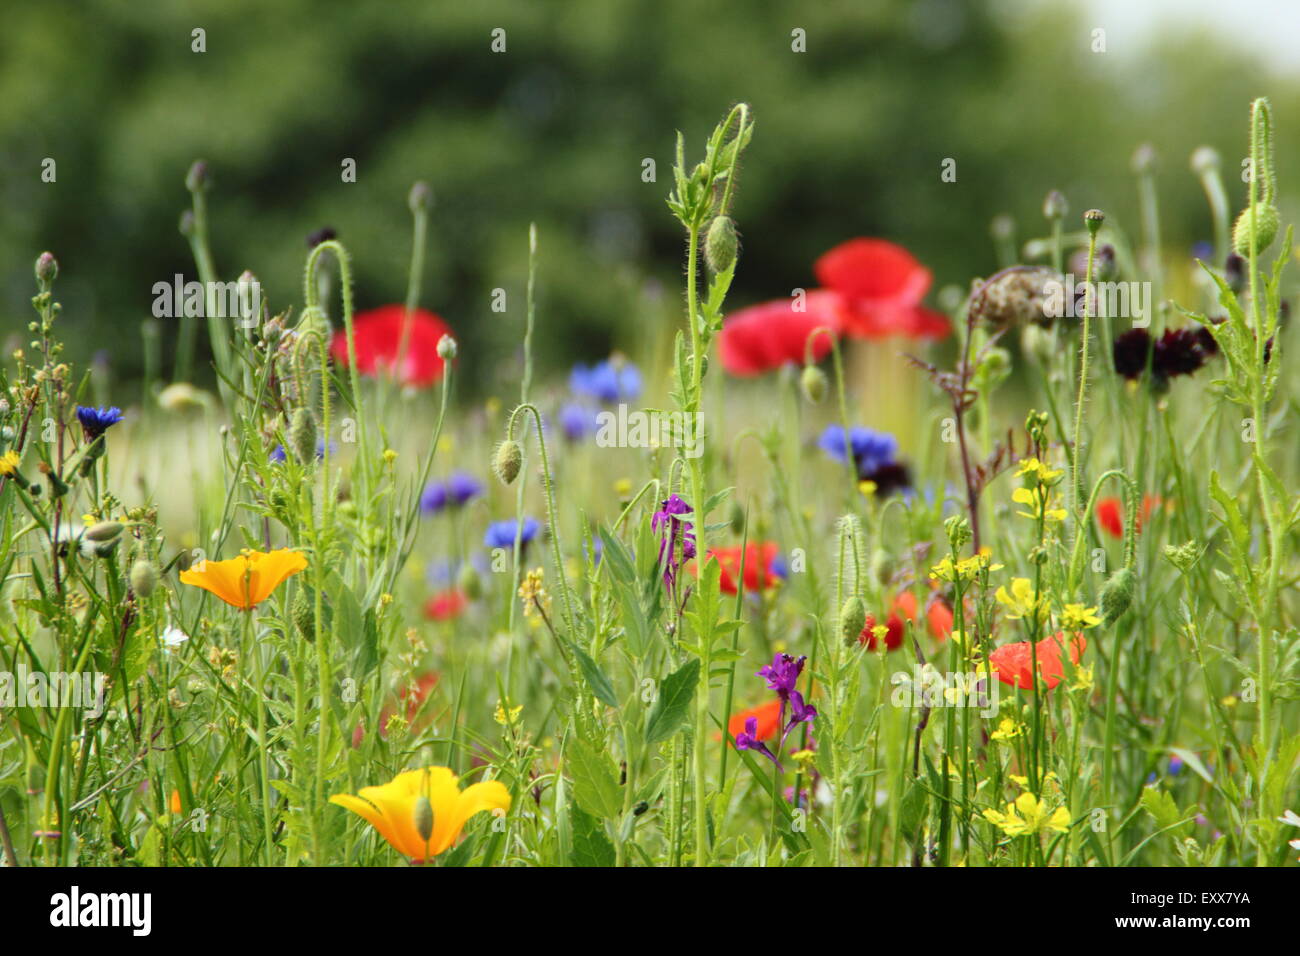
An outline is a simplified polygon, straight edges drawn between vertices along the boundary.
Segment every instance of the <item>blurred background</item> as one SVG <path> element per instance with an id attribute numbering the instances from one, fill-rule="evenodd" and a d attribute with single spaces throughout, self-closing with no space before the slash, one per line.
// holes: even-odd
<path id="1" fill-rule="evenodd" d="M 36 254 L 49 248 L 62 263 L 58 289 L 70 359 L 106 363 L 117 381 L 138 379 L 153 283 L 196 272 L 177 220 L 190 201 L 183 182 L 191 161 L 203 157 L 211 169 L 210 218 L 217 269 L 228 280 L 251 268 L 276 311 L 300 303 L 307 234 L 331 226 L 353 253 L 359 308 L 403 299 L 411 240 L 406 195 L 415 179 L 428 180 L 436 195 L 421 303 L 444 316 L 462 341 L 463 388 L 488 389 L 517 375 L 529 221 L 537 221 L 541 240 L 539 363 L 547 370 L 641 346 L 659 331 L 676 326 L 683 240 L 666 207 L 676 129 L 683 131 L 692 162 L 705 136 L 736 100 L 752 103 L 757 124 L 735 210 L 744 243 L 733 308 L 814 284 L 810 264 L 819 253 L 851 235 L 880 235 L 905 245 L 935 272 L 936 286 L 961 285 L 997 267 L 990 220 L 1010 215 L 1018 243 L 1043 234 L 1042 199 L 1052 187 L 1065 191 L 1073 216 L 1099 205 L 1119 224 L 1138 220 L 1132 152 L 1147 140 L 1157 147 L 1165 258 L 1188 258 L 1194 241 L 1211 238 L 1209 213 L 1187 158 L 1202 143 L 1221 150 L 1234 214 L 1246 195 L 1239 174 L 1251 97 L 1271 95 L 1276 113 L 1284 222 L 1294 217 L 1285 169 L 1300 155 L 1300 24 L 1295 4 L 1280 2 L 1057 2 L 682 0 L 439 3 L 228 0 L 160 4 L 104 1 L 8 5 L 0 38 L 0 326 L 6 353 L 25 339 Z M 492 289 L 507 290 L 507 312 L 491 311 Z M 356 160 L 356 183 L 341 181 L 343 160 Z M 40 180 L 46 157 L 57 161 L 55 183 Z M 206 53 L 191 52 L 193 29 L 204 29 Z M 940 180 L 947 158 L 956 159 L 956 182 Z M 642 181 L 646 158 L 656 161 L 657 182 Z M 505 30 L 505 53 L 489 48 L 497 28 Z M 806 52 L 792 52 L 795 29 L 804 31 Z M 164 356 L 176 328 L 163 321 Z"/>

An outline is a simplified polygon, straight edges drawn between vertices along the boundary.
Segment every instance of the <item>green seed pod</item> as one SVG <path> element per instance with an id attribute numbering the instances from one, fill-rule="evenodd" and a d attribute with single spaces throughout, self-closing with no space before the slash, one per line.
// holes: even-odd
<path id="1" fill-rule="evenodd" d="M 1128 608 L 1132 601 L 1136 576 L 1132 569 L 1125 567 L 1112 574 L 1103 587 L 1100 597 L 1100 603 L 1105 625 L 1113 624 Z"/>
<path id="2" fill-rule="evenodd" d="M 810 403 L 819 404 L 824 400 L 828 391 L 828 380 L 826 374 L 820 367 L 813 365 L 804 367 L 800 381 L 801 389 L 805 397 Z"/>
<path id="3" fill-rule="evenodd" d="M 1242 211 L 1235 223 L 1233 231 L 1233 245 L 1236 252 L 1244 258 L 1248 258 L 1252 251 L 1258 255 L 1270 246 L 1278 234 L 1280 219 L 1278 211 L 1274 206 L 1260 203 L 1255 206 L 1255 229 L 1254 240 L 1252 244 L 1251 212 L 1249 207 Z"/>
<path id="4" fill-rule="evenodd" d="M 305 408 L 297 408 L 292 415 L 289 432 L 289 440 L 296 458 L 301 463 L 305 465 L 315 459 L 317 442 L 317 431 L 315 419 L 311 412 Z"/>
<path id="5" fill-rule="evenodd" d="M 302 637 L 309 641 L 314 641 L 315 635 L 315 625 L 314 600 L 308 593 L 307 588 L 300 588 L 291 607 L 291 612 L 294 623 Z"/>
<path id="6" fill-rule="evenodd" d="M 96 542 L 110 542 L 117 538 L 125 527 L 122 523 L 114 521 L 103 521 L 95 524 L 84 532 L 84 537 L 88 540 Z"/>
<path id="7" fill-rule="evenodd" d="M 501 482 L 506 485 L 513 483 L 520 471 L 522 464 L 522 447 L 512 439 L 508 438 L 498 445 L 492 465 L 493 470 Z"/>
<path id="8" fill-rule="evenodd" d="M 434 823 L 434 815 L 431 803 L 427 795 L 422 794 L 417 798 L 413 812 L 415 828 L 422 841 L 427 844 L 431 839 Z"/>
<path id="9" fill-rule="evenodd" d="M 846 646 L 853 646 L 859 639 L 866 622 L 866 611 L 865 604 L 859 596 L 853 594 L 844 603 L 840 612 L 840 630 L 841 636 Z"/>
<path id="10" fill-rule="evenodd" d="M 476 568 L 467 560 L 462 566 L 457 576 L 457 586 L 467 599 L 472 601 L 482 597 L 482 586 L 481 579 Z"/>
<path id="11" fill-rule="evenodd" d="M 710 272 L 716 274 L 725 271 L 733 266 L 737 258 L 738 242 L 734 221 L 724 215 L 715 217 L 707 231 L 705 243 L 705 259 Z"/>
<path id="12" fill-rule="evenodd" d="M 129 573 L 129 580 L 132 591 L 139 597 L 148 598 L 154 591 L 158 582 L 158 573 L 152 562 L 141 557 L 133 563 Z"/>

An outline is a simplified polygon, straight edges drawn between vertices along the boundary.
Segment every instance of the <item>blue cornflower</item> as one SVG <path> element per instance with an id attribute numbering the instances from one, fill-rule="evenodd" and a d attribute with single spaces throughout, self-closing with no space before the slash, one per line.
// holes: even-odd
<path id="1" fill-rule="evenodd" d="M 558 416 L 562 430 L 566 438 L 571 441 L 577 441 L 597 428 L 596 413 L 593 409 L 583 403 L 571 402 L 562 407 Z"/>
<path id="2" fill-rule="evenodd" d="M 892 462 L 897 451 L 897 440 L 893 435 L 854 425 L 849 431 L 849 446 L 860 475 L 874 471 Z M 829 425 L 820 438 L 819 445 L 830 457 L 839 462 L 845 462 L 844 428 L 839 425 Z"/>
<path id="3" fill-rule="evenodd" d="M 570 388 L 575 394 L 592 397 L 606 404 L 636 399 L 642 391 L 642 379 L 638 368 L 630 362 L 606 360 L 590 367 L 580 364 L 574 366 L 570 376 Z"/>
<path id="4" fill-rule="evenodd" d="M 268 457 L 271 462 L 282 463 L 286 461 L 287 457 L 286 451 L 283 445 L 278 445 L 269 453 Z M 323 459 L 325 452 L 325 443 L 323 439 L 318 439 L 316 446 L 316 459 L 319 460 Z M 331 453 L 335 452 L 338 446 L 335 442 L 330 442 L 329 446 Z"/>
<path id="5" fill-rule="evenodd" d="M 483 493 L 485 489 L 484 484 L 468 472 L 455 472 L 444 480 L 430 482 L 422 494 L 420 501 L 421 510 L 427 513 L 437 513 L 448 506 L 459 507 Z"/>
<path id="6" fill-rule="evenodd" d="M 87 440 L 93 441 L 102 435 L 107 429 L 123 420 L 123 414 L 118 407 L 96 408 L 85 406 L 76 406 L 76 412 L 77 418 L 82 426 Z"/>
<path id="7" fill-rule="evenodd" d="M 517 523 L 516 519 L 507 519 L 491 523 L 485 533 L 484 542 L 485 546 L 491 549 L 500 548 L 513 548 L 516 537 Z M 535 538 L 540 528 L 540 524 L 535 518 L 525 517 L 523 521 L 522 534 L 520 538 L 521 547 L 525 546 Z"/>

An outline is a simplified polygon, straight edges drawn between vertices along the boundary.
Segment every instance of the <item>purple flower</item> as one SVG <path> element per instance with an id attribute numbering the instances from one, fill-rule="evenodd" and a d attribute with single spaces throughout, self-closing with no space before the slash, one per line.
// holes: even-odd
<path id="1" fill-rule="evenodd" d="M 757 718 L 750 717 L 746 720 L 744 732 L 735 737 L 735 745 L 738 750 L 751 750 L 761 754 L 771 761 L 780 770 L 784 773 L 784 769 L 777 758 L 762 741 L 757 738 Z"/>
<path id="2" fill-rule="evenodd" d="M 269 453 L 268 457 L 271 462 L 282 463 L 286 461 L 287 457 L 286 451 L 283 445 L 278 445 Z M 325 452 L 325 443 L 323 439 L 318 439 L 316 447 L 316 459 L 319 460 L 323 459 Z M 331 453 L 337 450 L 337 444 L 331 441 L 329 445 Z"/>
<path id="3" fill-rule="evenodd" d="M 108 428 L 122 421 L 124 416 L 118 407 L 96 408 L 85 406 L 76 406 L 76 415 L 83 428 L 87 441 L 93 441 L 103 434 Z"/>
<path id="4" fill-rule="evenodd" d="M 768 689 L 775 691 L 784 703 L 789 702 L 807 658 L 803 656 L 796 659 L 787 654 L 776 653 L 771 665 L 764 666 L 756 675 L 765 679 Z"/>
<path id="5" fill-rule="evenodd" d="M 692 513 L 692 508 L 676 494 L 672 494 L 669 498 L 663 501 L 660 509 L 652 516 L 652 531 L 660 533 L 659 563 L 663 568 L 664 584 L 671 593 L 675 591 L 676 575 L 682 564 L 696 556 L 696 546 L 692 523 L 681 519 L 680 515 Z"/>
<path id="6" fill-rule="evenodd" d="M 853 426 L 848 433 L 848 443 L 857 475 L 860 481 L 871 481 L 876 487 L 876 493 L 882 496 L 910 487 L 910 476 L 906 467 L 896 460 L 897 440 L 892 434 L 880 432 L 861 426 Z M 829 425 L 821 435 L 818 444 L 829 457 L 841 463 L 845 461 L 845 431 L 841 425 Z"/>

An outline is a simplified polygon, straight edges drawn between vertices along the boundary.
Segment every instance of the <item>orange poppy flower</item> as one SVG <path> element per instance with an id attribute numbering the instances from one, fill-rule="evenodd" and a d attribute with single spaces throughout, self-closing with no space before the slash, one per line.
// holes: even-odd
<path id="1" fill-rule="evenodd" d="M 1032 689 L 1032 653 L 1029 640 L 1000 646 L 990 654 L 989 660 L 997 676 L 1002 682 L 1024 690 Z M 1064 675 L 1064 668 L 1061 658 L 1065 637 L 1064 632 L 1057 632 L 1054 636 L 1037 642 L 1037 660 L 1040 676 L 1048 689 L 1056 687 Z M 1086 638 L 1077 633 L 1071 642 L 1070 653 L 1071 663 L 1077 665 L 1087 645 Z"/>
<path id="2" fill-rule="evenodd" d="M 906 590 L 899 593 L 892 602 L 886 623 L 887 633 L 885 638 L 886 649 L 892 651 L 903 645 L 905 630 L 905 619 L 916 622 L 918 618 L 918 600 L 912 592 Z M 940 598 L 936 598 L 928 605 L 926 613 L 927 624 L 930 635 L 941 641 L 950 636 L 953 626 L 953 615 L 947 604 Z M 868 613 L 864 628 L 858 640 L 872 650 L 876 648 L 877 640 L 873 630 L 876 626 L 876 617 Z"/>
<path id="3" fill-rule="evenodd" d="M 214 594 L 226 603 L 242 610 L 249 610 L 266 600 L 283 581 L 307 567 L 307 560 L 301 552 L 288 549 L 278 549 L 268 553 L 258 551 L 244 550 L 239 557 L 221 561 L 206 560 L 180 574 L 180 580 L 184 583 L 202 588 Z"/>
<path id="4" fill-rule="evenodd" d="M 753 592 L 772 588 L 781 580 L 781 576 L 774 572 L 773 567 L 779 548 L 775 542 L 749 543 L 745 549 L 744 587 L 746 591 Z M 741 547 L 710 549 L 709 554 L 717 560 L 721 568 L 720 585 L 723 592 L 732 595 L 737 593 L 737 577 L 740 571 Z"/>
<path id="5" fill-rule="evenodd" d="M 1124 533 L 1123 520 L 1123 507 L 1121 499 L 1117 497 L 1108 497 L 1098 500 L 1096 507 L 1096 516 L 1101 527 L 1112 538 L 1121 539 Z M 1161 498 L 1153 495 L 1144 495 L 1138 517 L 1136 530 L 1140 533 L 1143 525 L 1149 518 L 1155 508 L 1161 504 Z"/>
<path id="6" fill-rule="evenodd" d="M 781 701 L 779 697 L 775 697 L 758 706 L 739 712 L 731 717 L 728 724 L 728 734 L 733 743 L 738 734 L 744 733 L 747 720 L 753 717 L 757 722 L 755 738 L 761 741 L 774 737 L 779 728 Z"/>

